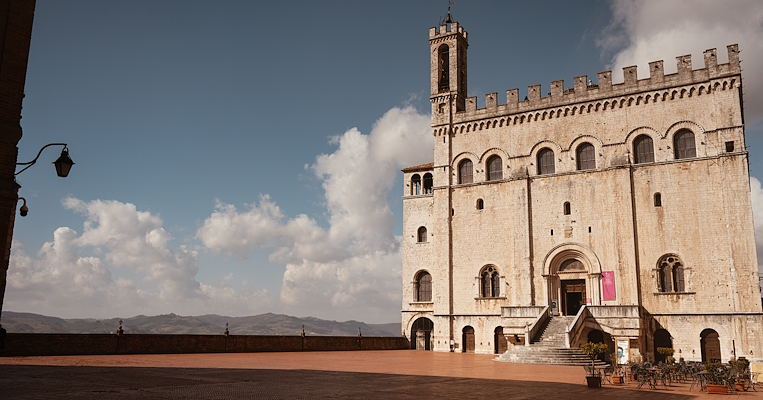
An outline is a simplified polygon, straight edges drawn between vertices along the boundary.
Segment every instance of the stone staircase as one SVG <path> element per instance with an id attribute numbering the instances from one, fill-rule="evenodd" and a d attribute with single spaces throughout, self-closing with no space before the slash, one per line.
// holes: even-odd
<path id="1" fill-rule="evenodd" d="M 549 319 L 545 326 L 541 329 L 541 333 L 537 339 L 532 341 L 530 346 L 515 346 L 495 359 L 498 361 L 516 363 L 537 364 L 578 365 L 590 365 L 592 361 L 579 349 L 565 348 L 565 342 L 566 328 L 572 321 L 574 317 L 557 316 Z M 606 363 L 600 361 L 596 361 L 596 365 L 606 365 Z"/>

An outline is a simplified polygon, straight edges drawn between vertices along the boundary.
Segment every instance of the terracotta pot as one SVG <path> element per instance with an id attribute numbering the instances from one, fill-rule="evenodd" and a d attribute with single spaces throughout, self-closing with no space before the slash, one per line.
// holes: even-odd
<path id="1" fill-rule="evenodd" d="M 725 385 L 707 384 L 707 393 L 710 394 L 727 394 L 728 390 L 727 386 Z"/>
<path id="2" fill-rule="evenodd" d="M 589 388 L 601 388 L 601 377 L 597 376 L 587 376 L 586 379 L 587 379 L 587 383 Z"/>
<path id="3" fill-rule="evenodd" d="M 622 376 L 616 375 L 612 377 L 614 383 L 620 384 L 624 383 L 624 377 Z"/>
<path id="4" fill-rule="evenodd" d="M 735 387 L 737 391 L 745 391 L 745 388 L 743 383 L 735 383 Z"/>

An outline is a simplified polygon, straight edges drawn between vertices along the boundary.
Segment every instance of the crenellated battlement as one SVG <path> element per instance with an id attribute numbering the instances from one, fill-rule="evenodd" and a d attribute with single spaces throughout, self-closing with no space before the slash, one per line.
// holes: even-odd
<path id="1" fill-rule="evenodd" d="M 430 43 L 439 39 L 450 36 L 456 34 L 461 35 L 464 40 L 468 42 L 468 35 L 466 31 L 460 26 L 458 22 L 452 21 L 454 22 L 439 25 L 439 27 L 431 27 L 429 30 L 429 37 Z"/>
<path id="2" fill-rule="evenodd" d="M 662 90 L 682 86 L 690 86 L 741 74 L 738 44 L 727 45 L 729 63 L 718 64 L 716 48 L 704 51 L 704 68 L 692 69 L 691 55 L 676 56 L 677 72 L 665 75 L 662 60 L 649 63 L 649 78 L 639 79 L 637 66 L 623 67 L 624 81 L 613 85 L 611 71 L 604 71 L 597 74 L 598 82 L 589 82 L 586 75 L 574 77 L 573 87 L 565 89 L 563 80 L 552 81 L 546 96 L 542 95 L 540 84 L 529 85 L 526 99 L 519 101 L 519 89 L 507 89 L 507 104 L 497 104 L 497 92 L 486 94 L 485 108 L 477 108 L 477 97 L 466 98 L 465 110 L 454 113 L 454 122 L 463 122 L 559 107 L 575 105 L 613 98 L 626 98 L 643 92 L 647 100 L 646 92 Z M 430 41 L 443 35 L 430 28 Z M 719 85 L 707 85 L 704 89 L 696 88 L 700 92 L 710 90 Z M 433 103 L 440 101 L 435 97 Z M 448 31 L 444 35 L 453 34 Z M 736 79 L 737 84 L 742 80 Z M 721 83 L 725 90 L 725 83 Z"/>

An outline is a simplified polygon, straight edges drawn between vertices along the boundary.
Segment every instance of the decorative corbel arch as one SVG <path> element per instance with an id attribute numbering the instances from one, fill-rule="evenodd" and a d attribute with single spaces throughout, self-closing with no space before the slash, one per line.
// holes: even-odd
<path id="1" fill-rule="evenodd" d="M 632 151 L 632 143 L 635 138 L 636 137 L 642 134 L 645 134 L 651 137 L 655 142 L 659 139 L 663 138 L 662 134 L 657 130 L 651 127 L 645 126 L 641 126 L 630 131 L 626 136 L 624 142 L 626 144 L 628 151 Z"/>

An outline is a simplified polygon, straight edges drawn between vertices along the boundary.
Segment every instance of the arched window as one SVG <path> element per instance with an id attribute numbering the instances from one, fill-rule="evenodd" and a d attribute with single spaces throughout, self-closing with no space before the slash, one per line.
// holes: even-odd
<path id="1" fill-rule="evenodd" d="M 422 272 L 418 274 L 416 281 L 416 286 L 415 290 L 416 298 L 415 300 L 419 302 L 427 302 L 432 301 L 432 279 L 430 274 L 426 272 Z"/>
<path id="2" fill-rule="evenodd" d="M 500 277 L 495 267 L 491 266 L 486 266 L 482 271 L 480 277 L 481 289 L 480 293 L 481 297 L 500 297 Z"/>
<path id="3" fill-rule="evenodd" d="M 421 179 L 419 175 L 418 174 L 414 174 L 411 178 L 411 195 L 419 195 L 421 190 Z"/>
<path id="4" fill-rule="evenodd" d="M 418 228 L 418 237 L 417 241 L 420 243 L 424 243 L 427 242 L 427 231 L 426 227 L 425 227 L 421 226 L 423 227 Z"/>
<path id="5" fill-rule="evenodd" d="M 554 154 L 552 150 L 548 148 L 544 148 L 539 151 L 537 155 L 538 175 L 549 174 L 553 174 L 555 171 Z"/>
<path id="6" fill-rule="evenodd" d="M 577 147 L 576 151 L 577 155 L 577 170 L 592 170 L 596 168 L 595 159 L 595 149 L 593 145 L 589 143 L 584 143 Z"/>
<path id="7" fill-rule="evenodd" d="M 438 49 L 438 62 L 439 64 L 438 69 L 439 73 L 438 82 L 438 89 L 440 92 L 449 90 L 449 49 L 446 44 L 442 44 Z"/>
<path id="8" fill-rule="evenodd" d="M 674 141 L 675 159 L 691 158 L 696 157 L 696 150 L 694 134 L 689 130 L 685 129 L 679 131 L 674 137 Z"/>
<path id="9" fill-rule="evenodd" d="M 571 207 L 569 202 L 565 202 L 563 212 L 564 210 L 564 215 L 570 215 L 571 213 Z"/>
<path id="10" fill-rule="evenodd" d="M 478 199 L 477 202 L 477 209 L 480 210 L 484 209 L 484 201 L 482 199 Z"/>
<path id="11" fill-rule="evenodd" d="M 495 155 L 488 159 L 487 163 L 488 169 L 488 181 L 499 180 L 503 179 L 502 170 L 502 161 L 500 157 Z"/>
<path id="12" fill-rule="evenodd" d="M 661 197 L 661 192 L 660 194 L 659 192 L 654 194 L 654 206 L 656 207 L 660 207 L 662 206 Z"/>
<path id="13" fill-rule="evenodd" d="M 467 159 L 462 161 L 459 165 L 459 178 L 458 183 L 460 184 L 473 183 L 473 170 L 472 161 Z"/>
<path id="14" fill-rule="evenodd" d="M 660 292 L 685 292 L 684 267 L 680 259 L 674 256 L 668 256 L 663 258 L 658 265 L 659 275 L 658 288 Z"/>
<path id="15" fill-rule="evenodd" d="M 633 148 L 634 156 L 634 161 L 636 164 L 654 162 L 654 149 L 653 142 L 651 137 L 647 135 L 639 135 L 634 141 Z"/>
<path id="16" fill-rule="evenodd" d="M 431 173 L 425 173 L 423 179 L 423 186 L 424 194 L 432 194 L 433 181 L 433 177 Z"/>

